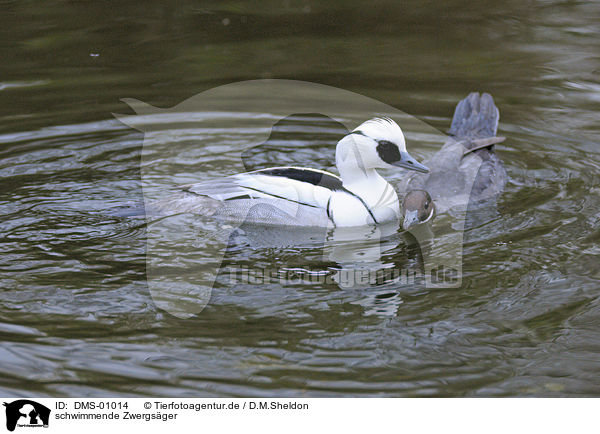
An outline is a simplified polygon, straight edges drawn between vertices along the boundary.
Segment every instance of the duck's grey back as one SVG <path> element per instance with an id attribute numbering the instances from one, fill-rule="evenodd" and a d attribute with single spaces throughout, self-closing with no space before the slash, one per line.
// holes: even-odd
<path id="1" fill-rule="evenodd" d="M 441 213 L 457 205 L 484 200 L 494 196 L 503 190 L 507 176 L 501 161 L 490 146 L 481 148 L 481 143 L 488 139 L 495 137 L 499 120 L 499 111 L 490 95 L 486 93 L 481 94 L 474 92 L 457 104 L 449 133 L 451 137 L 435 155 L 424 162 L 430 169 L 430 174 L 411 174 L 400 184 L 399 189 L 402 194 L 415 189 L 423 189 L 429 192 L 435 202 L 437 211 Z"/>

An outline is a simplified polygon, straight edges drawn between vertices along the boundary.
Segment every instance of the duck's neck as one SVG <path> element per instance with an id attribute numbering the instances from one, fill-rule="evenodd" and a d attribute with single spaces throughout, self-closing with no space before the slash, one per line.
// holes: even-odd
<path id="1" fill-rule="evenodd" d="M 376 170 L 371 168 L 367 169 L 361 159 L 359 150 L 353 137 L 346 136 L 338 144 L 336 150 L 336 165 L 345 188 L 364 199 L 369 203 L 375 203 L 385 189 L 391 187 L 385 179 L 378 174 Z"/>

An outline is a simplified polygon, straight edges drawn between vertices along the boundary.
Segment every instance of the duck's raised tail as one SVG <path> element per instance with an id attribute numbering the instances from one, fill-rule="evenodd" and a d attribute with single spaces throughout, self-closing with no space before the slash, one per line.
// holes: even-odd
<path id="1" fill-rule="evenodd" d="M 469 139 L 473 140 L 480 139 L 486 139 L 495 137 L 499 121 L 499 111 L 495 104 L 491 95 L 487 93 L 480 94 L 477 92 L 473 92 L 457 104 L 454 114 L 449 134 L 457 139 Z"/>

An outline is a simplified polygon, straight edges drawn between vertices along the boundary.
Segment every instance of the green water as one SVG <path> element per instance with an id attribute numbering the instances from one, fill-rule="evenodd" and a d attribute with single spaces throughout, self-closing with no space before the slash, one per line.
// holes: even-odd
<path id="1" fill-rule="evenodd" d="M 547 1 L 509 2 L 327 2 L 323 1 L 197 2 L 183 0 L 162 2 L 1 2 L 0 128 L 0 396 L 595 396 L 600 392 L 600 180 L 600 129 L 597 112 L 600 107 L 600 5 L 596 2 Z M 441 290 L 390 284 L 346 291 L 335 284 L 244 285 L 219 289 L 201 314 L 181 320 L 155 307 L 146 282 L 146 225 L 143 219 L 110 216 L 105 209 L 142 199 L 140 164 L 143 134 L 116 121 L 111 113 L 133 113 L 120 99 L 133 97 L 159 107 L 169 107 L 217 85 L 258 78 L 286 78 L 336 86 L 380 100 L 445 131 L 457 102 L 473 90 L 491 92 L 501 113 L 500 134 L 508 138 L 497 150 L 511 176 L 495 217 L 470 228 L 465 237 L 462 287 Z M 296 263 L 311 269 L 327 267 L 318 251 L 309 249 L 253 249 L 244 256 L 243 264 L 269 266 Z M 299 157 L 325 166 L 322 142 L 336 139 L 316 127 L 317 142 Z M 393 252 L 395 259 L 407 253 L 400 247 Z M 283 143 L 299 136 L 280 136 Z"/>

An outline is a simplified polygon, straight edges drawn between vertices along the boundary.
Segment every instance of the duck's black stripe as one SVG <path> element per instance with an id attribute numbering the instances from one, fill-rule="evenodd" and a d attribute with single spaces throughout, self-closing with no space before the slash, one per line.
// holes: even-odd
<path id="1" fill-rule="evenodd" d="M 335 227 L 335 223 L 333 219 L 332 215 L 330 211 L 330 209 L 331 195 L 328 200 L 327 205 L 326 212 L 327 210 L 327 215 L 330 220 L 334 225 Z"/>
<path id="2" fill-rule="evenodd" d="M 383 161 L 389 164 L 396 162 L 401 160 L 401 155 L 399 149 L 396 144 L 386 140 L 377 140 L 378 144 L 376 148 L 378 154 Z M 358 130 L 349 133 L 368 137 L 362 131 Z"/>
<path id="3" fill-rule="evenodd" d="M 250 187 L 244 186 L 244 188 L 251 190 L 277 198 L 307 206 L 311 207 L 318 208 L 318 206 L 313 205 L 294 200 L 263 191 Z M 252 197 L 246 194 L 242 194 L 238 196 L 226 199 L 224 201 L 230 200 L 234 200 L 241 199 L 246 197 L 251 199 Z M 207 195 L 200 194 L 190 190 L 183 190 L 194 195 L 202 197 L 207 197 Z"/>
<path id="4" fill-rule="evenodd" d="M 309 183 L 316 186 L 320 186 L 332 190 L 343 190 L 342 181 L 338 177 L 314 170 L 289 167 L 283 168 L 266 169 L 255 172 L 258 174 L 262 174 L 270 176 L 284 177 L 290 179 Z"/>
<path id="5" fill-rule="evenodd" d="M 367 211 L 373 220 L 375 224 L 378 224 L 378 222 L 375 217 L 374 215 L 366 203 L 362 198 L 350 191 L 344 188 L 344 191 L 356 198 L 360 201 Z"/>
<path id="6" fill-rule="evenodd" d="M 303 205 L 315 208 L 320 208 L 317 206 L 313 205 L 302 202 L 287 198 L 267 192 L 261 190 L 246 186 L 243 186 L 243 188 L 249 189 L 257 192 L 271 196 L 277 198 L 285 200 L 302 205 Z"/>

